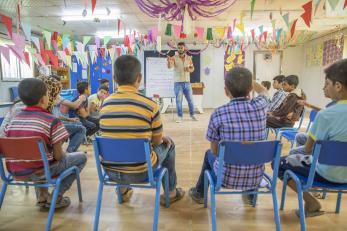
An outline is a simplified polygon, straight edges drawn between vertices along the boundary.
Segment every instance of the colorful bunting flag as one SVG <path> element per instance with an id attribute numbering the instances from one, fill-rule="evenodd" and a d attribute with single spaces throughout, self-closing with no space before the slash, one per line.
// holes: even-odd
<path id="1" fill-rule="evenodd" d="M 251 20 L 252 18 L 254 9 L 255 3 L 256 0 L 251 0 Z"/>
<path id="2" fill-rule="evenodd" d="M 41 33 L 43 34 L 43 39 L 46 40 L 46 43 L 49 50 L 51 49 L 51 32 L 45 30 Z"/>
<path id="3" fill-rule="evenodd" d="M 109 36 L 105 36 L 103 39 L 103 45 L 106 46 L 107 46 L 107 45 L 111 39 L 113 37 Z"/>
<path id="4" fill-rule="evenodd" d="M 263 35 L 264 39 L 265 44 L 266 43 L 268 32 L 269 31 L 264 31 Z"/>
<path id="5" fill-rule="evenodd" d="M 255 35 L 255 30 L 253 28 L 251 31 L 252 39 L 252 41 L 254 41 Z"/>
<path id="6" fill-rule="evenodd" d="M 283 29 L 281 28 L 277 30 L 276 37 L 276 41 L 278 45 L 279 43 L 281 34 Z"/>
<path id="7" fill-rule="evenodd" d="M 263 27 L 265 26 L 262 25 L 258 27 L 260 32 L 260 36 L 261 35 L 263 34 Z"/>
<path id="8" fill-rule="evenodd" d="M 315 0 L 313 1 L 314 9 L 314 14 L 316 14 L 318 7 L 321 1 L 322 0 Z"/>
<path id="9" fill-rule="evenodd" d="M 34 44 L 37 48 L 40 54 L 40 47 L 39 38 L 35 37 L 31 37 L 31 39 Z"/>
<path id="10" fill-rule="evenodd" d="M 219 39 L 223 39 L 224 37 L 225 31 L 225 27 L 217 27 L 216 26 L 215 31 L 217 34 Z"/>
<path id="11" fill-rule="evenodd" d="M 285 23 L 289 29 L 289 13 L 285 13 L 287 14 L 282 15 L 282 17 L 285 22 Z"/>
<path id="12" fill-rule="evenodd" d="M 95 43 L 97 48 L 101 47 L 100 46 L 100 38 L 99 37 L 95 37 Z"/>
<path id="13" fill-rule="evenodd" d="M 332 10 L 335 10 L 337 5 L 339 1 L 340 0 L 328 0 L 330 7 L 331 5 Z"/>
<path id="14" fill-rule="evenodd" d="M 204 33 L 204 28 L 202 27 L 197 27 L 195 28 L 196 30 L 198 40 L 199 39 L 203 39 Z"/>
<path id="15" fill-rule="evenodd" d="M 9 48 L 4 46 L 0 46 L 0 55 L 1 53 L 6 60 L 9 65 L 10 65 L 10 59 Z"/>
<path id="16" fill-rule="evenodd" d="M 121 20 L 119 19 L 117 19 L 117 23 L 118 27 L 117 25 L 118 33 L 119 36 L 120 32 Z"/>
<path id="17" fill-rule="evenodd" d="M 66 57 L 66 61 L 67 67 L 68 65 L 71 70 L 72 65 L 71 61 L 71 57 L 72 56 L 68 55 Z"/>
<path id="18" fill-rule="evenodd" d="M 303 18 L 303 19 L 306 25 L 310 28 L 311 19 L 312 15 L 312 1 L 310 1 L 308 2 L 302 6 L 305 12 L 300 16 Z"/>
<path id="19" fill-rule="evenodd" d="M 83 45 L 86 46 L 91 39 L 92 36 L 83 36 Z"/>
<path id="20" fill-rule="evenodd" d="M 8 32 L 8 36 L 12 39 L 12 19 L 9 17 L 3 14 L 1 14 L 1 19 L 3 23 L 6 27 Z"/>
<path id="21" fill-rule="evenodd" d="M 228 29 L 227 34 L 227 38 L 230 39 L 232 38 L 233 31 L 231 26 L 229 26 Z"/>
<path id="22" fill-rule="evenodd" d="M 24 52 L 24 54 L 25 60 L 28 66 L 30 67 L 31 65 L 30 64 L 30 60 L 29 53 L 28 52 Z"/>
<path id="23" fill-rule="evenodd" d="M 162 49 L 161 36 L 157 36 L 156 50 L 159 52 L 161 52 Z"/>
<path id="24" fill-rule="evenodd" d="M 296 24 L 298 19 L 295 19 L 292 23 L 290 33 L 291 31 L 291 38 L 292 38 L 295 32 Z"/>
<path id="25" fill-rule="evenodd" d="M 174 33 L 176 37 L 179 37 L 181 32 L 181 26 L 179 25 L 173 25 L 173 27 Z"/>
<path id="26" fill-rule="evenodd" d="M 172 24 L 168 23 L 166 27 L 165 34 L 165 35 L 170 36 L 172 36 Z"/>
<path id="27" fill-rule="evenodd" d="M 347 6 L 347 0 L 345 0 L 343 8 L 344 10 Z"/>
<path id="28" fill-rule="evenodd" d="M 28 41 L 31 41 L 31 25 L 29 23 L 25 22 L 22 21 L 21 24 L 22 29 Z"/>
<path id="29" fill-rule="evenodd" d="M 236 28 L 242 33 L 244 33 L 244 24 L 245 23 L 241 22 L 240 23 L 236 25 Z"/>
<path id="30" fill-rule="evenodd" d="M 206 40 L 211 41 L 213 40 L 212 28 L 207 28 Z"/>
<path id="31" fill-rule="evenodd" d="M 91 0 L 92 9 L 92 13 L 93 15 L 94 11 L 96 4 L 96 0 Z"/>

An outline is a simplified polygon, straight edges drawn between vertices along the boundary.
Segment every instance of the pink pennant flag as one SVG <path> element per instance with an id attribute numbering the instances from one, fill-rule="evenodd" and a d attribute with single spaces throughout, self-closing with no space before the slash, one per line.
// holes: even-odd
<path id="1" fill-rule="evenodd" d="M 42 66 L 46 65 L 42 58 L 42 56 L 38 53 L 34 54 L 35 57 Z"/>
<path id="2" fill-rule="evenodd" d="M 203 39 L 204 35 L 204 28 L 202 27 L 196 27 L 196 31 L 198 39 Z"/>
<path id="3" fill-rule="evenodd" d="M 14 45 L 8 45 L 10 49 L 19 60 L 21 61 L 25 59 L 24 54 L 24 50 L 22 49 L 20 49 Z"/>
<path id="4" fill-rule="evenodd" d="M 77 51 L 81 53 L 84 51 L 84 45 L 80 42 L 77 41 L 76 44 Z"/>
<path id="5" fill-rule="evenodd" d="M 58 41 L 54 40 L 52 42 L 53 47 L 56 52 L 58 51 L 58 47 L 57 42 Z"/>
<path id="6" fill-rule="evenodd" d="M 152 39 L 155 40 L 157 39 L 158 33 L 158 28 L 157 27 L 153 27 L 151 28 L 152 32 Z"/>
<path id="7" fill-rule="evenodd" d="M 10 63 L 9 48 L 4 46 L 0 46 L 0 54 L 2 54 L 8 63 L 9 65 Z"/>
<path id="8" fill-rule="evenodd" d="M 21 35 L 18 33 L 13 33 L 12 36 L 12 40 L 15 45 L 18 49 L 23 49 L 24 51 L 25 43 L 25 37 Z"/>
<path id="9" fill-rule="evenodd" d="M 174 35 L 175 33 L 176 37 L 179 37 L 181 32 L 181 26 L 179 25 L 173 25 Z"/>

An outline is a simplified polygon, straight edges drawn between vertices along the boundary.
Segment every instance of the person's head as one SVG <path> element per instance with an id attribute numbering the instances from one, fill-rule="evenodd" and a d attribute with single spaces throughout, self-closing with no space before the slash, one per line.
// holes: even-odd
<path id="1" fill-rule="evenodd" d="M 267 81 L 262 81 L 261 84 L 263 86 L 268 90 L 270 90 L 271 86 L 271 82 Z"/>
<path id="2" fill-rule="evenodd" d="M 91 94 L 89 92 L 89 87 L 88 82 L 79 82 L 77 85 L 77 91 L 78 91 L 80 95 L 87 95 Z"/>
<path id="3" fill-rule="evenodd" d="M 245 97 L 249 95 L 249 93 L 252 89 L 252 73 L 247 69 L 243 67 L 234 67 L 236 68 L 232 68 L 229 72 L 228 71 L 225 77 L 225 90 L 227 95 L 231 98 L 241 97 Z"/>
<path id="4" fill-rule="evenodd" d="M 285 78 L 285 76 L 283 75 L 278 75 L 274 77 L 273 80 L 273 88 L 277 90 L 280 89 L 284 88 L 283 87 L 283 82 Z"/>
<path id="5" fill-rule="evenodd" d="M 179 42 L 177 45 L 177 47 L 179 55 L 181 55 L 185 53 L 185 43 L 183 42 Z"/>
<path id="6" fill-rule="evenodd" d="M 130 55 L 122 55 L 116 59 L 114 66 L 114 77 L 116 82 L 119 86 L 126 85 L 130 85 L 136 87 L 137 89 L 140 85 L 142 77 L 141 70 L 141 64 L 139 60 L 134 56 Z"/>
<path id="7" fill-rule="evenodd" d="M 285 78 L 283 82 L 283 87 L 284 91 L 289 92 L 291 92 L 298 86 L 299 82 L 298 76 L 294 75 L 290 75 L 286 77 Z"/>
<path id="8" fill-rule="evenodd" d="M 46 109 L 48 106 L 49 99 L 46 85 L 45 84 L 42 80 L 35 78 L 28 78 L 21 81 L 18 86 L 18 90 L 19 96 L 23 103 L 28 106 L 37 106 Z"/>
<path id="9" fill-rule="evenodd" d="M 105 85 L 108 89 L 110 86 L 109 80 L 105 79 L 101 79 L 100 81 L 100 85 Z"/>
<path id="10" fill-rule="evenodd" d="M 326 79 L 324 89 L 326 96 L 331 98 L 335 100 L 343 100 L 347 99 L 347 59 L 343 59 L 341 60 L 336 62 L 324 70 L 324 71 L 326 75 Z"/>
<path id="11" fill-rule="evenodd" d="M 106 85 L 101 85 L 98 89 L 98 90 L 97 94 L 99 98 L 103 100 L 104 99 L 106 98 L 106 94 L 107 95 L 109 90 Z"/>
<path id="12" fill-rule="evenodd" d="M 48 105 L 46 109 L 51 112 L 52 112 L 54 106 L 58 96 L 60 95 L 62 87 L 62 85 L 60 81 L 60 77 L 56 75 L 44 76 L 46 75 L 41 75 L 37 77 L 37 78 L 41 80 L 45 83 L 47 89 L 48 95 Z"/>

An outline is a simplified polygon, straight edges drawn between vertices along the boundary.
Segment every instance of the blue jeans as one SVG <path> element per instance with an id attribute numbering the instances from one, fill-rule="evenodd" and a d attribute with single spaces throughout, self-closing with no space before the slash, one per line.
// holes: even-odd
<path id="1" fill-rule="evenodd" d="M 179 117 L 183 117 L 182 105 L 183 95 L 184 95 L 188 103 L 189 108 L 190 116 L 193 116 L 194 114 L 194 108 L 192 92 L 192 88 L 190 83 L 188 82 L 175 82 L 174 84 L 174 88 L 176 99 L 176 105 L 177 113 Z"/>
<path id="2" fill-rule="evenodd" d="M 200 174 L 198 181 L 196 184 L 196 189 L 198 193 L 199 193 L 201 197 L 204 197 L 204 184 L 205 170 L 210 170 L 212 174 L 211 174 L 213 179 L 216 180 L 217 177 L 216 176 L 213 169 L 213 165 L 217 157 L 217 156 L 213 154 L 211 150 L 207 150 L 205 154 L 204 160 Z"/>
<path id="3" fill-rule="evenodd" d="M 295 138 L 296 147 L 292 149 L 289 153 L 290 154 L 307 154 L 305 148 L 305 144 L 308 138 L 308 135 L 305 133 L 298 133 Z"/>
<path id="4" fill-rule="evenodd" d="M 68 153 L 76 152 L 79 147 L 84 140 L 84 139 L 86 135 L 86 128 L 79 122 L 66 122 L 64 121 L 63 123 L 66 129 L 69 134 L 69 144 L 67 150 Z"/>
<path id="5" fill-rule="evenodd" d="M 79 117 L 80 120 L 82 124 L 86 129 L 87 130 L 86 133 L 87 136 L 90 136 L 97 132 L 99 129 L 99 119 L 96 119 L 92 117 L 89 117 L 85 118 Z"/>
<path id="6" fill-rule="evenodd" d="M 158 158 L 157 165 L 152 169 L 155 169 L 159 165 L 168 169 L 169 181 L 169 190 L 171 191 L 176 188 L 177 180 L 175 168 L 175 145 L 171 139 L 171 146 L 166 146 L 163 142 L 163 144 L 155 146 L 153 148 Z M 138 173 L 123 173 L 109 170 L 105 169 L 105 171 L 111 180 L 123 184 L 137 183 L 141 183 L 148 179 L 148 172 Z"/>

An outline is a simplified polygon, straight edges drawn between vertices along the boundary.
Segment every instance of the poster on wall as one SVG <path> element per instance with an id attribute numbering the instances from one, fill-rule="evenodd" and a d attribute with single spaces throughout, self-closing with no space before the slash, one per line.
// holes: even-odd
<path id="1" fill-rule="evenodd" d="M 230 52 L 225 52 L 224 59 L 224 74 L 229 71 L 234 67 L 241 66 L 243 67 L 245 63 L 245 52 L 243 51 L 237 51 L 239 52 L 234 52 L 228 53 Z"/>
<path id="2" fill-rule="evenodd" d="M 338 60 L 342 59 L 343 55 L 343 43 L 344 45 L 343 37 L 337 46 L 337 44 L 338 40 L 334 39 L 328 40 L 324 42 L 323 59 L 323 66 L 331 64 Z"/>
<path id="3" fill-rule="evenodd" d="M 323 57 L 323 44 L 317 44 L 317 45 L 306 48 L 306 65 L 307 67 L 314 66 L 320 66 L 322 65 Z"/>

